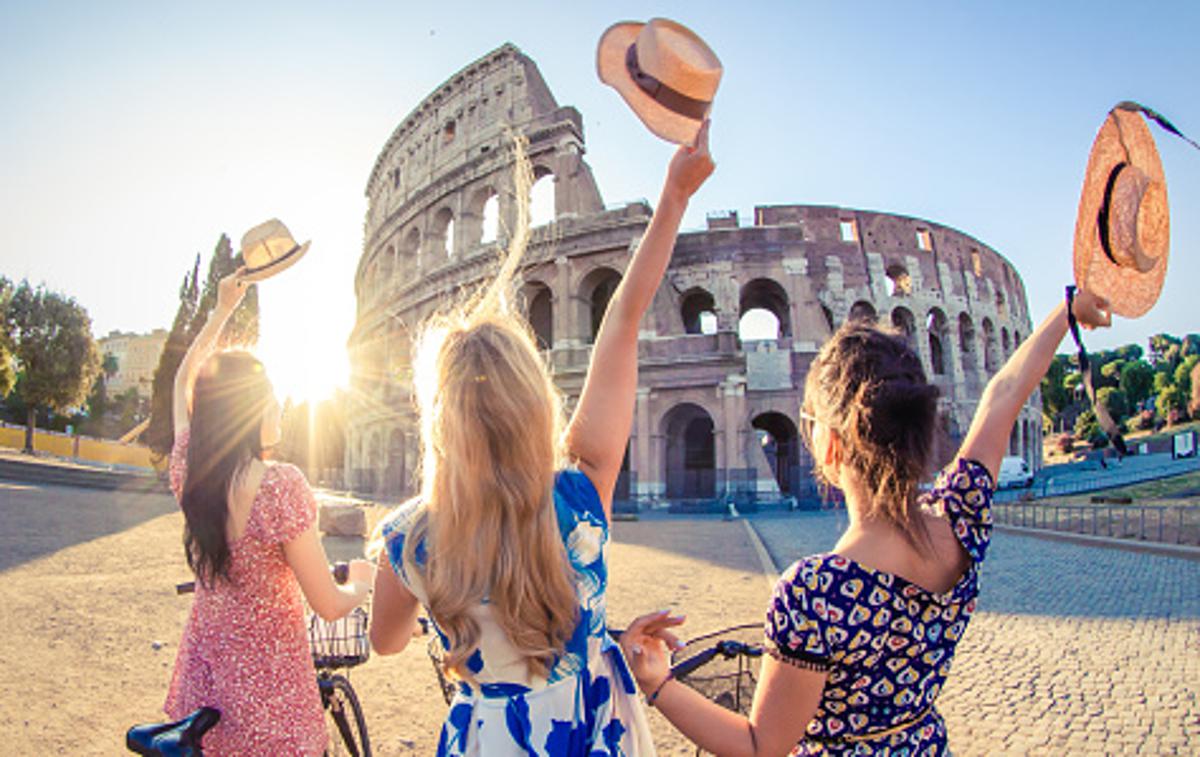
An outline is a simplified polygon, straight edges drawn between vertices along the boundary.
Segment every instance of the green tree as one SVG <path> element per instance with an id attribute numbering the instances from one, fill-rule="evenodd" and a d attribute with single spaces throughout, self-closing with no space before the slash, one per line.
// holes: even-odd
<path id="1" fill-rule="evenodd" d="M 1111 387 L 1115 387 L 1119 386 L 1121 373 L 1126 362 L 1117 358 L 1105 363 L 1100 366 L 1100 379 L 1097 383 L 1097 389 L 1104 386 Z"/>
<path id="2" fill-rule="evenodd" d="M 0 398 L 6 397 L 12 390 L 16 382 L 16 373 L 14 369 L 13 346 L 10 320 L 8 314 L 9 306 L 14 290 L 12 283 L 6 277 L 0 276 Z"/>
<path id="3" fill-rule="evenodd" d="M 1190 396 L 1192 388 L 1191 379 L 1191 374 L 1194 366 L 1200 363 L 1200 356 L 1192 355 L 1183 359 L 1176 368 L 1173 375 L 1173 384 L 1186 396 Z"/>
<path id="4" fill-rule="evenodd" d="M 1111 387 L 1103 387 L 1097 391 L 1097 400 L 1108 412 L 1113 421 L 1119 424 L 1129 413 L 1129 407 L 1126 395 L 1122 390 Z"/>
<path id="5" fill-rule="evenodd" d="M 86 416 L 80 425 L 82 431 L 87 434 L 99 437 L 106 436 L 107 424 L 107 416 L 111 406 L 107 385 L 112 376 L 116 374 L 119 366 L 116 357 L 106 352 L 101 362 L 101 368 L 96 377 L 86 402 Z"/>
<path id="6" fill-rule="evenodd" d="M 1158 334 L 1149 337 L 1149 352 L 1150 362 L 1157 367 L 1161 363 L 1169 360 L 1169 355 L 1174 349 L 1177 355 L 1181 340 L 1168 334 Z M 1173 369 L 1174 365 L 1169 366 Z"/>
<path id="7" fill-rule="evenodd" d="M 1120 387 L 1125 393 L 1131 405 L 1138 405 L 1150 397 L 1154 387 L 1154 369 L 1147 363 L 1140 359 L 1127 362 L 1121 371 L 1120 382 Z"/>
<path id="8" fill-rule="evenodd" d="M 1041 391 L 1043 403 L 1043 413 L 1053 426 L 1064 409 L 1071 403 L 1073 398 L 1070 391 L 1064 386 L 1064 379 L 1069 368 L 1066 356 L 1062 355 L 1056 355 L 1051 362 L 1048 370 L 1041 383 Z"/>
<path id="9" fill-rule="evenodd" d="M 154 453 L 161 457 L 166 456 L 173 445 L 174 431 L 172 414 L 174 381 L 179 365 L 195 337 L 203 327 L 216 301 L 217 286 L 220 280 L 243 264 L 239 255 L 234 255 L 229 238 L 222 233 L 210 259 L 206 278 L 201 286 L 198 278 L 200 262 L 199 254 L 180 288 L 180 305 L 154 376 L 151 399 L 150 422 L 143 438 Z M 250 346 L 258 341 L 258 310 L 257 287 L 251 284 L 239 306 L 231 316 L 222 334 L 219 347 Z"/>
<path id="10" fill-rule="evenodd" d="M 1171 385 L 1159 392 L 1156 401 L 1156 406 L 1159 416 L 1172 425 L 1178 423 L 1187 409 L 1188 397 L 1177 385 Z"/>
<path id="11" fill-rule="evenodd" d="M 85 309 L 68 297 L 23 282 L 13 293 L 7 309 L 7 316 L 17 367 L 21 377 L 17 388 L 27 408 L 25 451 L 32 454 L 37 409 L 42 408 L 61 413 L 81 404 L 101 367 L 101 362 L 91 331 L 91 321 Z"/>

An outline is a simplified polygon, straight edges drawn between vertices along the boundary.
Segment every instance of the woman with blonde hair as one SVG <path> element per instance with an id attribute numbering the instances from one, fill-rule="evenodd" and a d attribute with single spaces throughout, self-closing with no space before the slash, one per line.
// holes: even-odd
<path id="1" fill-rule="evenodd" d="M 704 127 L 694 147 L 681 147 L 671 159 L 658 207 L 607 308 L 595 342 L 589 371 L 576 409 L 564 431 L 560 397 L 525 319 L 510 306 L 513 278 L 528 236 L 528 207 L 520 205 L 515 237 L 495 282 L 480 299 L 426 325 L 418 344 L 414 378 L 420 414 L 423 463 L 420 495 L 396 510 L 384 523 L 371 617 L 370 642 L 382 655 L 401 651 L 414 634 L 419 607 L 424 604 L 444 645 L 446 670 L 461 683 L 441 732 L 438 754 L 618 755 L 654 753 L 629 668 L 605 628 L 606 550 L 613 492 L 631 427 L 637 376 L 638 326 L 665 272 L 687 201 L 713 170 Z M 518 196 L 528 184 L 528 162 L 518 148 Z"/>

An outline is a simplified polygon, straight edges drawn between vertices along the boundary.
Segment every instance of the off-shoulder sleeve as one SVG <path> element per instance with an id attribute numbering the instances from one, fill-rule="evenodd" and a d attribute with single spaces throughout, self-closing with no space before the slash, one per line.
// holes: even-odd
<path id="1" fill-rule="evenodd" d="M 168 472 L 170 487 L 177 500 L 181 499 L 187 468 L 187 453 L 190 437 L 189 431 L 185 430 L 176 436 L 168 464 Z"/>
<path id="2" fill-rule="evenodd" d="M 381 532 L 384 548 L 393 571 L 407 587 L 415 593 L 415 578 L 406 567 L 404 559 L 405 545 L 420 512 L 422 504 L 420 499 L 414 498 L 389 513 L 381 524 Z M 414 558 L 419 568 L 423 568 L 427 558 L 423 539 L 414 549 Z"/>
<path id="3" fill-rule="evenodd" d="M 958 458 L 940 474 L 930 495 L 932 500 L 941 504 L 957 538 L 974 562 L 979 563 L 984 560 L 992 532 L 993 520 L 991 505 L 995 484 L 987 468 L 977 461 L 966 458 Z"/>
<path id="4" fill-rule="evenodd" d="M 291 464 L 275 464 L 268 471 L 262 485 L 266 491 L 261 491 L 255 514 L 260 538 L 267 542 L 284 543 L 292 541 L 315 523 L 317 516 L 317 503 L 311 488 L 302 472 Z"/>
<path id="5" fill-rule="evenodd" d="M 765 624 L 766 651 L 780 661 L 800 667 L 820 672 L 829 671 L 831 651 L 827 641 L 827 621 L 825 601 L 820 592 L 819 582 L 820 561 L 810 557 L 796 563 L 779 578 L 772 595 Z"/>

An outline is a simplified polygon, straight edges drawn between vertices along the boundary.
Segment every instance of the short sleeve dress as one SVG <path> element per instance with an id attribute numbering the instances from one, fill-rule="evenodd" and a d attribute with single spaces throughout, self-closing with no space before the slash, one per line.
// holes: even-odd
<path id="1" fill-rule="evenodd" d="M 606 602 L 608 526 L 602 505 L 590 480 L 581 471 L 564 470 L 555 477 L 554 502 L 560 531 L 574 574 L 580 621 L 546 678 L 533 678 L 484 601 L 474 611 L 481 629 L 480 645 L 467 662 L 476 683 L 461 683 L 442 728 L 437 751 L 438 757 L 522 755 L 610 757 L 654 754 L 654 747 L 634 681 L 619 647 L 606 631 Z M 390 563 L 402 582 L 427 608 L 428 604 L 421 577 L 429 555 L 424 539 L 412 548 L 412 562 L 405 561 L 405 542 L 423 510 L 420 501 L 412 501 L 392 512 L 381 530 Z M 443 645 L 447 638 L 438 630 Z"/>
<path id="2" fill-rule="evenodd" d="M 284 556 L 283 545 L 301 534 L 316 521 L 316 501 L 302 472 L 292 465 L 278 464 L 269 467 L 258 489 L 244 533 L 230 547 L 229 582 L 219 581 L 210 589 L 199 582 L 180 645 L 164 709 L 170 718 L 180 718 L 201 706 L 213 706 L 221 712 L 220 722 L 203 739 L 205 755 L 322 755 L 328 739 L 305 624 L 306 613 L 300 588 Z M 170 463 L 170 484 L 178 499 L 186 476 L 188 436 L 186 432 L 177 439 Z"/>
<path id="3" fill-rule="evenodd" d="M 991 499 L 995 484 L 985 466 L 961 457 L 941 473 L 933 489 L 923 497 L 923 506 L 948 518 L 956 537 L 970 558 L 970 565 L 955 586 L 943 593 L 930 592 L 898 576 L 871 568 L 831 552 L 803 558 L 786 570 L 775 587 L 766 622 L 767 651 L 780 661 L 828 674 L 821 701 L 794 755 L 943 755 L 947 749 L 946 729 L 934 703 L 949 672 L 954 653 L 975 609 L 980 571 L 990 540 L 992 526 Z"/>

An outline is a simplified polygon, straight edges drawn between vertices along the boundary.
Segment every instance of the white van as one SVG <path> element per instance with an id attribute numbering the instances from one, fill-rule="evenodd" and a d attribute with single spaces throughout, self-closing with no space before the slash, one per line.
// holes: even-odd
<path id="1" fill-rule="evenodd" d="M 1007 456 L 1002 459 L 998 475 L 997 488 L 1000 489 L 1016 487 L 1027 487 L 1032 485 L 1034 477 L 1029 465 L 1023 458 L 1015 456 Z"/>

